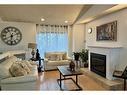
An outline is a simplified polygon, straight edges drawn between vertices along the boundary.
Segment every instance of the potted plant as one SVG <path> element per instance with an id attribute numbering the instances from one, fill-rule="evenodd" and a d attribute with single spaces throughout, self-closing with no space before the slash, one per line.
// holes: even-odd
<path id="1" fill-rule="evenodd" d="M 88 67 L 88 49 L 82 49 L 82 51 L 80 53 L 80 57 L 82 61 L 83 64 L 84 62 L 84 67 Z"/>
<path id="2" fill-rule="evenodd" d="M 74 58 L 74 60 L 79 61 L 79 59 L 80 53 L 78 52 L 73 52 Z"/>

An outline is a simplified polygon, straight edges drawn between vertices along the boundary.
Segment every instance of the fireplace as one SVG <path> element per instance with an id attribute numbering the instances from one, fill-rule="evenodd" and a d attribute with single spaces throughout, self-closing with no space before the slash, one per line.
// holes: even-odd
<path id="1" fill-rule="evenodd" d="M 115 45 L 114 46 L 109 45 L 109 46 L 94 46 L 93 44 L 92 46 L 88 46 L 88 49 L 89 49 L 89 69 L 91 71 L 91 68 L 94 73 L 96 71 L 98 73 L 99 72 L 99 75 L 106 76 L 106 79 L 113 80 L 115 78 L 112 76 L 115 69 L 116 70 L 118 65 L 119 66 L 120 63 L 120 52 L 122 47 L 121 46 L 115 46 Z M 100 66 L 102 66 L 102 64 L 101 65 L 98 62 L 97 65 L 94 65 L 95 63 L 92 62 L 90 61 L 94 61 L 94 59 L 96 59 L 97 56 L 96 56 L 96 53 L 97 55 L 99 54 L 99 55 L 102 55 L 103 56 L 104 55 L 105 56 L 104 59 L 107 59 L 105 61 L 103 59 L 104 63 L 102 62 L 101 63 L 103 63 L 103 66 L 105 66 L 105 68 Z M 102 57 L 102 59 L 99 60 L 100 61 L 101 60 L 102 61 L 103 57 Z M 103 74 L 104 72 L 106 72 L 106 74 Z M 91 57 L 94 58 L 94 59 L 91 59 Z M 91 65 L 93 65 L 92 67 Z M 101 67 L 101 69 L 99 67 Z M 91 54 L 94 53 L 94 54 Z M 94 57 L 95 57 L 95 58 Z M 98 59 L 98 58 L 97 58 Z M 96 61 L 95 61 L 96 62 Z M 92 63 L 92 64 L 91 63 Z M 105 64 L 105 65 L 104 64 Z M 98 65 L 99 65 L 99 66 Z M 103 68 L 103 69 L 102 68 Z M 102 74 L 103 74 L 103 75 Z"/>
<path id="2" fill-rule="evenodd" d="M 106 55 L 104 55 L 96 53 L 90 53 L 90 65 L 91 71 L 92 71 L 98 74 L 98 75 L 102 75 L 101 76 L 106 78 Z"/>

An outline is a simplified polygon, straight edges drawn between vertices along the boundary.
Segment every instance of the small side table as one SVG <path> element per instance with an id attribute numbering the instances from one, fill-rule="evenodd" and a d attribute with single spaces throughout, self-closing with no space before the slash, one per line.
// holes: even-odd
<path id="1" fill-rule="evenodd" d="M 43 61 L 45 60 L 41 58 L 39 59 L 33 58 L 29 59 L 33 61 L 38 61 L 39 62 L 38 71 L 38 72 L 42 72 L 43 70 L 42 69 L 43 67 L 41 63 L 42 63 L 41 60 Z"/>

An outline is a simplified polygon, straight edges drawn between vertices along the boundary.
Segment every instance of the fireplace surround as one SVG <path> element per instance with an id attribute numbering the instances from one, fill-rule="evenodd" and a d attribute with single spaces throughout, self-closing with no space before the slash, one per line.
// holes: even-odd
<path id="1" fill-rule="evenodd" d="M 114 79 L 112 75 L 113 75 L 114 69 L 115 71 L 118 67 L 120 63 L 120 51 L 122 47 L 120 46 L 95 46 L 91 45 L 93 46 L 88 46 L 89 52 L 89 69 L 91 72 L 91 58 L 90 54 L 93 53 L 104 55 L 106 55 L 106 74 L 105 78 L 111 80 L 113 80 Z"/>

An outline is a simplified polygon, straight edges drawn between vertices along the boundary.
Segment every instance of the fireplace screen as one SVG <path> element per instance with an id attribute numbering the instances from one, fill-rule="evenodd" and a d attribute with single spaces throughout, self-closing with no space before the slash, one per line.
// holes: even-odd
<path id="1" fill-rule="evenodd" d="M 90 64 L 91 68 L 90 66 L 91 70 L 92 71 L 98 74 L 99 75 L 104 76 L 102 77 L 106 77 L 106 55 L 98 54 L 94 53 L 90 53 L 90 59 L 91 57 L 90 61 L 91 63 Z"/>

